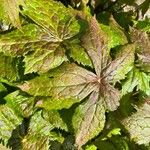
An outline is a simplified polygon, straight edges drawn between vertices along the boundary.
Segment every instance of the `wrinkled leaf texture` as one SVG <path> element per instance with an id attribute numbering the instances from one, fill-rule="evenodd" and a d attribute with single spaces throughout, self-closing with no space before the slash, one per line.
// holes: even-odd
<path id="1" fill-rule="evenodd" d="M 25 82 L 24 84 L 19 86 L 22 90 L 32 95 L 37 96 L 50 96 L 55 99 L 79 99 L 80 101 L 84 99 L 88 96 L 87 100 L 80 106 L 76 110 L 73 118 L 73 122 L 75 130 L 76 138 L 76 144 L 80 147 L 84 144 L 89 140 L 99 134 L 99 132 L 103 129 L 105 121 L 105 111 L 112 111 L 116 110 L 119 105 L 120 92 L 116 89 L 110 84 L 125 78 L 125 74 L 129 72 L 133 63 L 134 59 L 134 45 L 130 44 L 122 47 L 115 60 L 111 60 L 111 58 L 109 55 L 109 49 L 107 49 L 107 39 L 103 35 L 94 16 L 90 21 L 88 30 L 82 39 L 82 44 L 92 61 L 93 65 L 95 69 L 95 73 L 87 70 L 75 64 L 64 63 L 59 67 L 42 76 L 33 79 Z M 89 126 L 85 128 L 86 124 Z M 44 87 L 44 91 L 42 90 Z"/>
<path id="2" fill-rule="evenodd" d="M 126 129 L 127 129 L 130 134 L 131 139 L 136 142 L 136 143 L 140 145 L 143 144 L 148 145 L 150 142 L 150 103 L 149 99 L 150 98 L 146 99 L 144 104 L 138 108 L 136 108 L 137 110 L 138 111 L 127 118 L 123 120 L 123 123 Z"/>

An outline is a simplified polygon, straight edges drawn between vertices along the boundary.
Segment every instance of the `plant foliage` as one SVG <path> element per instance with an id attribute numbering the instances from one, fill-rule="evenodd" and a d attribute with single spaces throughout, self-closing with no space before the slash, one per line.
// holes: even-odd
<path id="1" fill-rule="evenodd" d="M 13 150 L 94 150 L 98 149 L 107 150 L 150 150 L 150 40 L 150 26 L 148 1 L 132 1 L 120 0 L 116 1 L 80 0 L 72 0 L 68 1 L 64 0 L 0 0 L 0 143 Z"/>

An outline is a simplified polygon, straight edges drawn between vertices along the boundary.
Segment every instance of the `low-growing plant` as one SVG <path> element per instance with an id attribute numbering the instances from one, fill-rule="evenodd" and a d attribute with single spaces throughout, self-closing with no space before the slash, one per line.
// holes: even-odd
<path id="1" fill-rule="evenodd" d="M 88 150 L 150 150 L 150 134 L 150 48 L 149 35 L 150 31 L 149 8 L 149 1 L 146 0 L 142 2 L 121 0 L 115 1 L 109 0 L 72 0 L 68 1 L 46 0 L 0 0 L 0 20 L 1 18 L 0 40 L 0 141 L 3 145 L 13 150 L 79 150 L 83 149 Z"/>

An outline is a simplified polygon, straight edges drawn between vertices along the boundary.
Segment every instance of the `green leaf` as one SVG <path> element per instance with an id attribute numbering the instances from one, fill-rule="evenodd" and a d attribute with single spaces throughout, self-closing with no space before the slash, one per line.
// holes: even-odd
<path id="1" fill-rule="evenodd" d="M 7 90 L 7 89 L 1 82 L 0 85 L 0 94 L 2 92 L 6 92 Z"/>
<path id="2" fill-rule="evenodd" d="M 22 140 L 23 149 L 28 149 L 26 150 L 30 149 L 43 150 L 48 150 L 49 146 L 49 140 L 55 140 L 60 138 L 59 135 L 56 134 L 50 131 L 54 128 L 49 122 L 43 118 L 41 112 L 42 114 L 42 111 L 38 111 L 40 112 L 35 113 L 32 117 L 30 121 L 28 132 L 28 133 Z"/>
<path id="3" fill-rule="evenodd" d="M 12 132 L 16 127 L 22 123 L 22 118 L 15 114 L 14 110 L 6 105 L 0 105 L 0 138 L 5 139 L 3 140 L 8 141 L 12 134 Z"/>
<path id="4" fill-rule="evenodd" d="M 50 38 L 56 41 L 61 41 L 67 39 L 69 39 L 74 36 L 79 32 L 79 26 L 77 22 L 77 21 L 73 15 L 72 10 L 68 8 L 68 9 L 62 4 L 59 2 L 58 2 L 51 0 L 32 0 L 32 3 L 30 0 L 26 0 L 26 4 L 23 11 L 23 14 L 28 16 L 30 18 L 37 24 L 41 27 L 45 29 L 49 34 Z M 48 38 L 46 35 L 45 38 Z M 43 13 L 38 13 L 41 12 Z"/>
<path id="5" fill-rule="evenodd" d="M 58 111 L 54 110 L 49 111 L 45 110 L 43 112 L 43 118 L 46 120 L 55 128 L 63 130 L 68 131 L 68 128 L 66 124 L 61 117 Z"/>
<path id="6" fill-rule="evenodd" d="M 49 98 L 44 98 L 38 101 L 36 105 L 38 107 L 43 108 L 47 110 L 60 110 L 64 108 L 67 108 L 65 109 L 69 108 L 75 103 L 79 102 L 79 99 L 71 98 L 65 98 L 67 99 L 63 98 L 58 99 L 47 97 Z"/>
<path id="7" fill-rule="evenodd" d="M 150 109 L 149 98 L 141 107 L 137 108 L 136 108 L 137 110 L 138 111 L 127 118 L 123 120 L 123 124 L 130 134 L 131 139 L 140 145 L 143 144 L 148 145 L 150 142 Z"/>
<path id="8" fill-rule="evenodd" d="M 0 145 L 0 149 L 5 150 L 10 150 L 10 149 L 6 147 L 1 144 Z"/>
<path id="9" fill-rule="evenodd" d="M 108 48 L 113 48 L 117 46 L 126 44 L 128 43 L 127 38 L 125 35 L 124 31 L 118 24 L 111 15 L 111 19 L 110 17 L 109 21 L 108 25 L 107 25 L 100 23 L 101 30 L 108 36 Z M 104 17 L 103 15 L 102 17 Z"/>
<path id="10" fill-rule="evenodd" d="M 0 41 L 0 50 L 4 52 L 7 55 L 15 56 L 19 56 L 24 55 L 25 57 L 24 61 L 25 63 L 25 73 L 35 72 L 39 72 L 42 73 L 47 71 L 52 68 L 56 67 L 66 60 L 66 59 L 63 48 L 59 47 L 60 42 L 55 42 L 51 41 L 51 37 L 50 40 L 46 39 L 46 36 L 49 36 L 48 34 L 37 26 L 33 24 L 29 24 L 24 26 L 23 26 L 21 31 L 19 30 L 15 30 L 11 32 L 6 35 L 2 35 Z M 27 53 L 31 52 L 30 53 L 30 54 Z"/>
<path id="11" fill-rule="evenodd" d="M 20 91 L 16 91 L 14 92 L 9 94 L 5 97 L 4 98 L 6 101 L 9 107 L 11 107 L 17 114 L 23 116 L 21 117 L 26 117 L 24 118 L 31 116 L 34 110 L 34 108 L 35 98 L 30 96 L 26 96 L 24 93 L 24 95 L 19 92 Z"/>
<path id="12" fill-rule="evenodd" d="M 149 52 L 150 47 L 149 36 L 146 32 L 143 32 L 139 30 L 135 29 L 133 29 L 131 38 L 132 38 L 132 41 L 135 42 L 136 46 L 138 59 L 137 62 L 138 63 L 137 66 L 141 68 L 140 69 L 146 72 L 150 72 L 150 50 Z"/>
<path id="13" fill-rule="evenodd" d="M 86 150 L 97 150 L 97 147 L 94 145 L 87 145 L 85 149 Z"/>
<path id="14" fill-rule="evenodd" d="M 9 23 L 9 22 L 13 24 L 15 27 L 20 28 L 21 26 L 19 17 L 19 13 L 20 9 L 19 10 L 19 5 L 24 5 L 24 0 L 0 0 L 0 11 L 1 9 L 0 14 L 0 19 L 2 19 L 7 22 Z"/>
<path id="15" fill-rule="evenodd" d="M 92 93 L 87 101 L 78 106 L 73 117 L 73 125 L 75 130 L 76 140 L 77 141 L 75 141 L 79 148 L 88 141 L 98 135 L 100 131 L 104 128 L 105 120 L 105 109 L 102 103 L 102 100 L 99 100 L 99 93 L 97 92 L 92 92 Z"/>
<path id="16" fill-rule="evenodd" d="M 48 136 L 52 133 L 49 132 L 53 129 L 53 126 L 46 120 L 42 117 L 42 111 L 39 111 L 35 113 L 32 117 L 30 121 L 29 127 L 29 131 L 28 134 L 39 134 L 41 136 Z"/>
<path id="17" fill-rule="evenodd" d="M 108 76 L 107 79 L 114 82 L 121 80 L 125 78 L 127 73 L 132 69 L 134 63 L 134 59 L 135 45 L 133 44 L 129 44 L 127 45 L 126 45 L 122 47 L 121 48 L 119 52 L 116 56 L 116 59 L 113 61 L 112 62 L 107 68 L 105 72 L 106 75 Z"/>
<path id="18" fill-rule="evenodd" d="M 0 37 L 0 51 L 5 52 L 3 53 L 9 56 L 20 56 L 26 54 L 27 52 L 35 50 L 38 46 L 39 48 L 41 47 L 47 43 L 47 41 L 43 40 L 45 39 L 41 37 L 43 33 L 44 36 L 43 30 L 41 29 L 36 25 L 32 24 L 30 24 L 22 26 L 21 30 L 16 29 L 6 34 L 2 34 Z"/>
<path id="19" fill-rule="evenodd" d="M 149 84 L 150 80 L 149 76 L 145 73 L 134 67 L 129 73 L 125 82 L 123 83 L 122 88 L 122 94 L 124 95 L 133 91 L 134 88 L 137 87 L 137 90 L 141 90 L 142 91 L 146 93 L 144 94 L 150 95 L 150 86 Z"/>
<path id="20" fill-rule="evenodd" d="M 63 100 L 71 99 L 71 97 L 73 101 L 74 97 L 76 99 L 80 99 L 81 100 L 87 96 L 95 88 L 95 84 L 94 83 L 90 83 L 90 81 L 95 79 L 95 74 L 85 69 L 80 67 L 75 64 L 71 64 L 65 63 L 64 64 L 57 68 L 49 72 L 51 73 L 43 75 L 42 75 L 31 80 L 27 81 L 22 85 L 19 86 L 22 90 L 27 92 L 32 95 L 37 96 L 52 96 L 52 98 L 57 99 Z M 76 100 L 74 101 L 77 102 Z M 44 87 L 44 91 L 43 89 Z"/>
<path id="21" fill-rule="evenodd" d="M 110 138 L 114 135 L 121 135 L 120 131 L 122 130 L 119 128 L 115 128 L 111 130 L 107 135 L 108 138 Z"/>
<path id="22" fill-rule="evenodd" d="M 65 51 L 64 48 L 63 48 L 58 45 L 53 45 L 52 50 L 53 48 L 53 51 L 49 50 L 40 50 L 36 51 L 29 55 L 26 55 L 24 60 L 25 64 L 25 74 L 32 72 L 37 72 L 41 73 L 46 72 L 50 69 L 56 68 L 57 67 L 63 63 L 65 61 L 67 61 L 67 59 L 65 55 Z"/>
<path id="23" fill-rule="evenodd" d="M 148 18 L 144 19 L 146 20 L 141 20 L 137 22 L 136 22 L 135 26 L 139 29 L 141 29 L 141 30 L 146 32 L 150 32 L 150 19 Z"/>
<path id="24" fill-rule="evenodd" d="M 17 56 L 23 55 L 25 64 L 25 74 L 34 72 L 43 73 L 60 65 L 67 60 L 65 55 L 64 42 L 66 45 L 67 41 L 72 38 L 78 34 L 80 29 L 78 22 L 72 14 L 71 9 L 67 8 L 60 3 L 59 2 L 49 1 L 48 0 L 44 1 L 40 0 L 40 1 L 33 0 L 32 2 L 27 0 L 25 0 L 26 6 L 22 7 L 24 8 L 22 13 L 27 16 L 34 21 L 37 25 L 33 24 L 29 24 L 25 25 L 19 30 L 14 30 L 6 35 L 1 35 L 0 44 L 0 51 L 3 51 L 6 55 Z M 55 12 L 53 11 L 55 7 Z"/>
<path id="25" fill-rule="evenodd" d="M 34 134 L 35 137 L 32 136 L 34 135 L 28 135 L 28 136 L 25 137 L 22 141 L 23 149 L 28 150 L 32 149 L 41 150 L 48 150 L 49 148 L 49 140 L 46 136 L 42 137 L 38 137 L 40 136 L 36 137 L 36 134 L 35 136 Z"/>
<path id="26" fill-rule="evenodd" d="M 88 55 L 85 51 L 84 48 L 79 44 L 81 44 L 79 40 L 73 40 L 75 41 L 71 41 L 67 46 L 67 49 L 70 51 L 68 52 L 70 57 L 74 59 L 73 60 L 79 64 L 82 64 L 84 66 L 89 66 L 93 68 L 93 65 Z"/>
<path id="27" fill-rule="evenodd" d="M 7 56 L 6 56 L 2 53 L 0 53 L 0 78 L 6 79 L 7 80 L 12 81 L 17 79 L 17 69 L 16 62 L 15 58 Z"/>

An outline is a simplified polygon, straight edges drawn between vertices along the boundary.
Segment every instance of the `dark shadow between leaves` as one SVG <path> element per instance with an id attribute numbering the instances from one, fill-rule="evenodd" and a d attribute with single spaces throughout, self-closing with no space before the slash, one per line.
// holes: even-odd
<path id="1" fill-rule="evenodd" d="M 25 118 L 22 123 L 21 125 L 17 126 L 17 128 L 12 131 L 12 133 L 11 137 L 8 142 L 7 146 L 10 147 L 11 147 L 12 150 L 18 150 L 22 149 L 22 141 L 24 137 L 27 133 L 27 131 L 29 124 L 29 117 L 28 119 L 26 118 Z"/>

